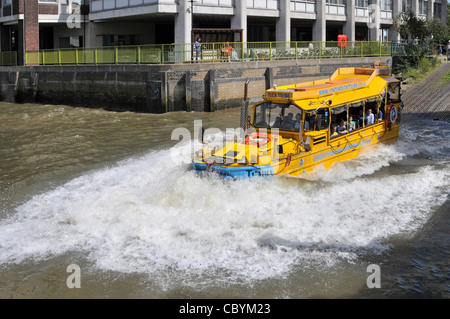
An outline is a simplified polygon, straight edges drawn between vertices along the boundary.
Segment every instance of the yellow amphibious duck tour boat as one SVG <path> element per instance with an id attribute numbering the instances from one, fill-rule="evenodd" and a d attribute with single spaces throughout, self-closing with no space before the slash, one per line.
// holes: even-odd
<path id="1" fill-rule="evenodd" d="M 356 157 L 362 149 L 377 143 L 391 143 L 396 141 L 399 135 L 400 115 L 402 107 L 400 81 L 392 76 L 388 66 L 379 66 L 376 62 L 374 66 L 342 68 L 336 70 L 331 78 L 277 87 L 267 90 L 263 100 L 253 106 L 253 115 L 247 117 L 245 111 L 241 115 L 241 122 L 245 130 L 240 139 L 236 139 L 220 147 L 212 147 L 205 143 L 203 148 L 196 153 L 193 159 L 194 169 L 198 172 L 207 171 L 214 172 L 225 178 L 236 179 L 256 176 L 289 175 L 297 176 L 311 171 L 319 166 L 330 167 L 334 162 L 346 160 Z"/>

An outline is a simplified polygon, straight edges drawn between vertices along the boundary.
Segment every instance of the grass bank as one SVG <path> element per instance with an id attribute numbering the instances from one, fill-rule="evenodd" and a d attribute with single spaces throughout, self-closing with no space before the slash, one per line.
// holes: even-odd
<path id="1" fill-rule="evenodd" d="M 442 80 L 442 84 L 447 84 L 450 80 L 450 71 L 446 73 L 447 74 L 443 76 Z"/>
<path id="2" fill-rule="evenodd" d="M 428 76 L 442 64 L 441 60 L 440 60 L 435 57 L 431 58 L 423 57 L 419 62 L 417 66 L 406 66 L 403 71 L 402 74 L 404 81 L 409 85 L 414 85 L 420 82 Z M 447 76 L 448 78 L 448 73 Z"/>

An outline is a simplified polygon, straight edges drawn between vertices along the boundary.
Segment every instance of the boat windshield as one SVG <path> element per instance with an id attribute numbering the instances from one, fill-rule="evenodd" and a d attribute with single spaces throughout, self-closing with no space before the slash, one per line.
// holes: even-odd
<path id="1" fill-rule="evenodd" d="M 255 112 L 254 126 L 257 128 L 276 128 L 284 130 L 295 131 L 299 131 L 300 127 L 300 122 L 302 119 L 302 110 L 298 107 L 294 105 L 290 104 L 284 104 L 268 102 L 264 102 L 256 107 Z"/>

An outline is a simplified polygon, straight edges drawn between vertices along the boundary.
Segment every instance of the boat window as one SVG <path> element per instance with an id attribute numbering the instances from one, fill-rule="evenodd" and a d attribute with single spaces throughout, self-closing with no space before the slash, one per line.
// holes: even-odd
<path id="1" fill-rule="evenodd" d="M 363 127 L 364 115 L 363 117 L 364 112 L 363 108 L 364 106 L 363 102 L 357 102 L 349 105 L 348 114 L 348 126 L 349 132 L 353 130 L 355 130 L 359 129 Z"/>
<path id="2" fill-rule="evenodd" d="M 379 109 L 378 110 L 379 105 L 379 101 L 377 98 L 373 98 L 365 101 L 365 126 L 367 126 L 371 125 L 375 123 L 378 117 L 378 113 Z M 371 120 L 369 116 L 373 118 Z M 369 114 L 371 114 L 372 112 L 373 116 Z"/>
<path id="3" fill-rule="evenodd" d="M 348 118 L 347 105 L 345 105 L 341 106 L 335 107 L 331 109 L 331 127 L 336 127 L 336 133 L 340 136 L 348 133 L 348 129 L 347 124 Z M 330 136 L 332 136 L 333 131 Z"/>
<path id="4" fill-rule="evenodd" d="M 311 112 L 307 112 L 305 115 L 304 128 L 305 131 L 308 131 L 328 129 L 329 123 L 329 109 L 327 108 L 322 108 L 324 109 L 319 109 L 316 113 L 315 111 Z"/>
<path id="5" fill-rule="evenodd" d="M 273 103 L 269 102 L 265 102 L 255 107 L 255 115 L 254 126 L 258 128 L 276 128 L 284 130 L 295 131 L 299 131 L 299 124 L 302 118 L 302 110 L 298 107 L 294 105 L 288 104 Z"/>
<path id="6" fill-rule="evenodd" d="M 328 108 L 318 109 L 316 116 L 316 125 L 315 129 L 318 130 L 328 129 L 329 125 L 329 110 Z"/>
<path id="7" fill-rule="evenodd" d="M 315 113 L 311 112 L 307 112 L 305 115 L 304 127 L 304 131 L 313 131 L 315 127 Z"/>

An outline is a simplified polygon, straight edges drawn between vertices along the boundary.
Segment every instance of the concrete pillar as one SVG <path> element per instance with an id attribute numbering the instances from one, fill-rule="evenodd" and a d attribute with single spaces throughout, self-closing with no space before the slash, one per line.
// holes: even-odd
<path id="1" fill-rule="evenodd" d="M 38 0 L 29 0 L 25 2 L 24 19 L 24 33 L 25 39 L 24 43 L 25 45 L 24 47 L 25 51 L 32 51 L 39 50 L 39 33 L 38 10 Z"/>
<path id="2" fill-rule="evenodd" d="M 411 0 L 411 9 L 414 14 L 419 15 L 419 5 L 418 0 Z"/>
<path id="3" fill-rule="evenodd" d="M 0 52 L 4 51 L 8 51 L 9 50 L 4 50 L 5 46 L 4 44 L 5 42 L 4 33 L 5 35 L 4 29 L 5 29 L 3 25 L 4 24 L 0 24 Z"/>
<path id="4" fill-rule="evenodd" d="M 433 18 L 433 6 L 434 0 L 428 0 L 428 9 L 427 20 L 431 21 Z"/>
<path id="5" fill-rule="evenodd" d="M 18 21 L 18 25 L 17 40 L 16 38 L 17 44 L 17 57 L 18 65 L 25 65 L 25 43 L 24 24 L 24 20 L 20 20 Z"/>
<path id="6" fill-rule="evenodd" d="M 274 77 L 273 73 L 273 69 L 274 68 L 270 67 L 268 69 L 267 67 L 265 74 L 266 90 L 267 90 L 274 87 L 273 79 Z"/>
<path id="7" fill-rule="evenodd" d="M 392 13 L 393 19 L 394 21 L 401 12 L 402 8 L 402 0 L 393 0 L 392 6 Z M 400 39 L 400 34 L 395 30 L 394 26 L 391 26 L 389 30 L 389 40 L 392 41 L 399 41 Z"/>
<path id="8" fill-rule="evenodd" d="M 209 72 L 209 89 L 210 103 L 209 110 L 210 112 L 214 112 L 216 107 L 216 103 L 215 84 L 216 86 L 215 79 L 215 70 L 213 69 L 212 68 Z"/>
<path id="9" fill-rule="evenodd" d="M 86 28 L 85 33 L 86 37 L 85 42 L 86 48 L 95 47 L 98 45 L 95 43 L 96 37 L 96 31 L 95 33 L 96 24 L 93 22 L 88 22 L 83 26 L 81 26 Z"/>
<path id="10" fill-rule="evenodd" d="M 235 0 L 235 11 L 233 16 L 231 20 L 231 28 L 234 29 L 243 29 L 242 40 L 243 43 L 247 42 L 247 5 L 246 0 Z M 235 34 L 234 42 L 241 41 L 239 35 Z"/>
<path id="11" fill-rule="evenodd" d="M 371 5 L 370 6 L 371 10 L 370 14 L 368 28 L 369 26 L 369 41 L 379 41 L 381 40 L 380 19 L 380 9 L 381 1 L 379 0 L 373 0 Z"/>
<path id="12" fill-rule="evenodd" d="M 191 111 L 192 91 L 192 85 L 191 76 L 191 72 L 192 71 L 188 70 L 185 75 L 185 88 L 186 106 L 186 111 L 189 112 Z"/>
<path id="13" fill-rule="evenodd" d="M 279 18 L 277 19 L 276 26 L 276 41 L 280 41 L 285 42 L 290 41 L 291 35 L 290 36 L 291 28 L 290 5 L 290 0 L 280 0 L 280 9 Z"/>
<path id="14" fill-rule="evenodd" d="M 348 41 L 355 41 L 355 8 L 354 10 L 355 4 L 355 0 L 347 0 L 346 3 L 346 23 L 345 23 L 343 28 L 343 32 L 347 37 Z"/>
<path id="15" fill-rule="evenodd" d="M 177 43 L 192 43 L 195 41 L 191 39 L 192 25 L 192 15 L 190 3 L 186 0 L 179 0 L 178 5 L 178 12 L 175 16 L 175 23 L 174 27 L 175 31 L 174 42 Z"/>
<path id="16" fill-rule="evenodd" d="M 313 41 L 322 41 L 322 42 L 326 41 L 326 0 L 317 0 L 316 3 L 316 19 L 313 26 Z"/>
<path id="17" fill-rule="evenodd" d="M 167 84 L 168 76 L 168 71 L 161 71 L 161 85 L 160 90 L 161 96 L 161 113 L 167 113 L 168 111 L 168 82 Z"/>
<path id="18" fill-rule="evenodd" d="M 25 51 L 39 51 L 39 33 L 38 10 L 38 0 L 27 0 L 24 4 L 24 20 L 19 20 L 18 27 L 18 65 L 25 65 Z"/>

